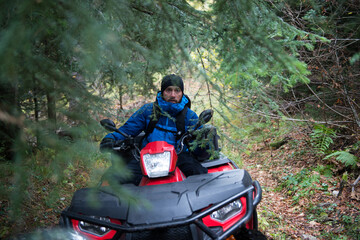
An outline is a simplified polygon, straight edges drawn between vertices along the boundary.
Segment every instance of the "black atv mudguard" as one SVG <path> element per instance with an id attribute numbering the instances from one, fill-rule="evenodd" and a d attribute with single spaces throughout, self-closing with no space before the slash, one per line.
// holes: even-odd
<path id="1" fill-rule="evenodd" d="M 133 204 L 127 200 L 118 197 L 110 187 L 102 187 L 96 190 L 88 188 L 78 190 L 74 195 L 70 207 L 62 213 L 62 217 L 69 223 L 70 218 L 87 221 L 87 222 L 104 226 L 123 232 L 128 232 L 143 231 L 158 228 L 164 228 L 190 224 L 194 223 L 204 232 L 213 239 L 221 239 L 231 234 L 231 232 L 245 224 L 250 219 L 254 209 L 261 199 L 261 188 L 257 181 L 253 182 L 248 172 L 242 169 L 234 169 L 234 170 L 191 176 L 180 182 L 170 183 L 161 185 L 147 186 L 136 186 L 128 183 L 122 186 L 139 200 L 144 199 L 138 204 Z M 244 218 L 219 236 L 202 223 L 201 219 L 207 215 L 242 196 L 246 196 L 246 202 L 247 208 Z M 107 217 L 124 221 L 125 224 L 120 225 L 102 222 L 87 216 L 92 216 Z M 254 190 L 257 194 L 253 200 L 253 194 Z"/>

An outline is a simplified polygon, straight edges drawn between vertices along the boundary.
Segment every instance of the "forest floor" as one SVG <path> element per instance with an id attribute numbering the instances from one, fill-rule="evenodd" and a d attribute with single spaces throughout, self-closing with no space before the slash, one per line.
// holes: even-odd
<path id="1" fill-rule="evenodd" d="M 248 170 L 253 179 L 259 181 L 263 191 L 263 197 L 258 207 L 259 223 L 260 230 L 270 239 L 360 239 L 360 185 L 355 186 L 355 192 L 351 193 L 351 185 L 357 176 L 353 174 L 352 178 L 347 181 L 341 181 L 346 169 L 342 169 L 338 163 L 333 162 L 332 169 L 327 168 L 329 163 L 324 163 L 312 153 L 313 149 L 309 148 L 307 136 L 304 129 L 300 129 L 287 135 L 290 140 L 276 150 L 269 147 L 270 138 L 262 143 L 253 144 L 249 154 L 242 154 L 243 168 Z M 341 192 L 340 185 L 344 186 Z"/>

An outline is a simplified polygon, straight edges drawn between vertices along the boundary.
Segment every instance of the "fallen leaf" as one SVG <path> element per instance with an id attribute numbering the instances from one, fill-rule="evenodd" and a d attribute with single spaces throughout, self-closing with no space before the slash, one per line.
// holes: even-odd
<path id="1" fill-rule="evenodd" d="M 315 221 L 312 221 L 308 223 L 312 226 L 317 226 L 321 224 Z"/>

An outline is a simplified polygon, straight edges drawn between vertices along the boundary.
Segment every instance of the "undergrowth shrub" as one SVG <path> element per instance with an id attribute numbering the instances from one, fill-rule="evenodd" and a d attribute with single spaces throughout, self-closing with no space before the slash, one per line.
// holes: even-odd
<path id="1" fill-rule="evenodd" d="M 336 136 L 336 131 L 323 125 L 315 125 L 311 134 L 310 135 L 310 140 L 313 147 L 316 150 L 319 155 L 323 155 L 327 153 L 328 152 L 330 147 L 333 142 L 333 138 L 337 137 Z"/>
<path id="2" fill-rule="evenodd" d="M 332 157 L 335 157 L 337 161 L 341 162 L 342 163 L 347 167 L 355 167 L 357 166 L 358 158 L 354 155 L 346 151 L 335 151 L 335 152 L 328 155 L 323 159 L 328 159 Z"/>
<path id="3" fill-rule="evenodd" d="M 1 185 L 0 188 L 0 200 L 1 206 L 0 223 L 0 239 L 6 239 L 7 236 L 16 234 L 25 229 L 33 229 L 39 227 L 47 227 L 58 223 L 58 218 L 59 214 L 69 203 L 74 192 L 79 188 L 96 185 L 105 171 L 110 165 L 110 161 L 107 155 L 101 154 L 98 150 L 98 143 L 81 141 L 67 144 L 63 144 L 60 149 L 44 147 L 29 153 L 26 158 L 19 162 L 1 162 L 0 167 L 2 170 L 0 176 Z M 21 228 L 14 228 L 14 226 L 21 226 Z"/>
<path id="4" fill-rule="evenodd" d="M 309 213 L 307 217 L 310 221 L 315 221 L 323 224 L 335 226 L 339 229 L 343 229 L 343 234 L 340 236 L 334 232 L 330 231 L 326 232 L 323 232 L 321 236 L 325 239 L 359 239 L 360 229 L 360 215 L 354 215 L 350 216 L 341 214 L 339 214 L 339 208 L 338 204 L 334 203 L 324 203 L 320 205 L 316 205 L 312 206 L 308 209 Z M 349 207 L 358 210 L 356 206 L 349 204 L 348 208 Z"/>
<path id="5" fill-rule="evenodd" d="M 330 148 L 333 143 L 336 136 L 336 131 L 323 125 L 315 125 L 313 130 L 310 135 L 311 143 L 313 147 L 316 151 L 318 155 L 325 156 L 322 160 L 326 160 L 331 158 L 335 158 L 339 162 L 345 165 L 345 167 L 356 167 L 358 161 L 358 157 L 348 151 L 344 150 L 338 150 L 331 152 Z M 355 146 L 356 150 L 356 152 L 359 148 Z"/>
<path id="6" fill-rule="evenodd" d="M 286 190 L 286 194 L 292 197 L 293 203 L 298 203 L 301 198 L 306 198 L 313 194 L 315 190 L 327 191 L 328 189 L 327 184 L 320 184 L 321 175 L 309 169 L 304 168 L 300 172 L 296 173 L 291 173 L 283 177 L 281 183 L 278 188 L 278 190 Z"/>

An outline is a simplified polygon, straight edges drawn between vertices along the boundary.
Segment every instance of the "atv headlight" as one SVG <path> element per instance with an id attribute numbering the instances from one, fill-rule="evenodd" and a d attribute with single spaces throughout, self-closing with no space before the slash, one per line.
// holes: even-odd
<path id="1" fill-rule="evenodd" d="M 144 166 L 146 170 L 146 172 L 149 178 L 153 178 L 167 176 L 169 173 L 171 159 L 171 155 L 169 151 L 166 151 L 161 153 L 155 154 L 144 154 L 143 157 Z"/>
<path id="2" fill-rule="evenodd" d="M 232 202 L 218 210 L 213 212 L 212 213 L 210 216 L 211 218 L 220 222 L 223 222 L 227 220 L 237 214 L 241 212 L 242 208 L 242 205 L 240 200 L 236 200 Z"/>
<path id="3" fill-rule="evenodd" d="M 79 227 L 82 231 L 96 235 L 101 236 L 102 236 L 109 232 L 110 230 L 110 229 L 103 226 L 98 226 L 100 225 L 93 224 L 83 221 L 79 221 Z M 111 222 L 109 218 L 103 217 L 99 217 L 91 216 L 91 218 L 95 218 L 106 222 Z"/>

